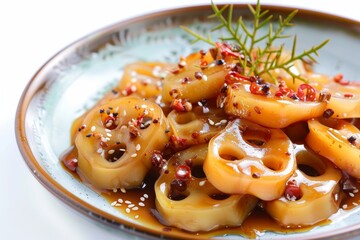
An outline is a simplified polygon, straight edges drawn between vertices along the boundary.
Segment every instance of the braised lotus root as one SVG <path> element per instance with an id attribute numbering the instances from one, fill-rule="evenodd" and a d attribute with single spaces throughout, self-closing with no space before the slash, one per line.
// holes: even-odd
<path id="1" fill-rule="evenodd" d="M 122 95 L 126 96 L 135 93 L 139 96 L 146 98 L 156 97 L 161 95 L 163 81 L 172 65 L 164 63 L 158 62 L 134 62 L 136 63 L 129 64 L 124 68 L 124 72 L 121 81 L 119 81 L 118 88 Z"/>
<path id="2" fill-rule="evenodd" d="M 227 100 L 225 104 L 225 110 L 228 114 L 247 119 L 267 127 L 274 128 L 283 128 L 293 123 L 300 121 L 307 120 L 313 117 L 317 117 L 321 116 L 326 108 L 326 102 L 312 101 L 299 101 L 288 98 L 284 99 L 274 96 L 271 92 L 275 92 L 273 85 L 270 85 L 269 95 L 260 95 L 251 93 L 250 90 L 251 83 L 245 82 L 244 83 L 238 84 L 228 88 Z"/>
<path id="3" fill-rule="evenodd" d="M 338 119 L 313 119 L 308 121 L 308 125 L 310 131 L 306 138 L 306 142 L 314 151 L 330 160 L 339 168 L 345 171 L 350 175 L 356 178 L 360 178 L 360 151 L 359 147 L 360 141 L 360 130 L 350 123 L 344 120 Z"/>
<path id="4" fill-rule="evenodd" d="M 147 99 L 158 104 L 158 105 L 162 105 L 161 101 L 161 97 L 162 83 L 165 76 L 166 76 L 171 65 L 166 63 L 158 62 L 135 62 L 125 66 L 123 74 L 117 86 L 113 89 L 104 95 L 99 101 L 93 108 L 99 108 L 101 105 L 109 103 L 115 99 L 120 98 L 126 96 L 135 96 Z M 73 122 L 72 127 L 72 142 L 76 135 L 86 114 L 86 113 L 79 117 Z"/>
<path id="5" fill-rule="evenodd" d="M 293 144 L 281 129 L 269 129 L 243 119 L 236 119 L 217 135 L 213 137 L 209 143 L 209 151 L 204 164 L 204 171 L 208 179 L 215 187 L 224 192 L 230 194 L 251 194 L 263 200 L 273 200 L 278 198 L 282 195 L 285 188 L 285 184 L 296 169 L 296 163 L 293 151 Z"/>
<path id="6" fill-rule="evenodd" d="M 338 211 L 342 196 L 340 189 L 339 183 L 342 177 L 342 173 L 329 161 L 302 147 L 298 146 L 296 156 L 298 168 L 290 179 L 288 180 L 285 191 L 283 196 L 277 200 L 265 202 L 263 206 L 270 215 L 282 225 L 289 227 L 295 227 L 312 225 L 325 220 Z"/>
<path id="7" fill-rule="evenodd" d="M 343 119 L 344 118 L 360 118 L 360 89 L 358 84 L 348 82 L 344 83 L 345 85 L 339 84 L 341 83 L 332 82 L 324 86 L 324 89 L 330 93 L 331 93 L 331 97 L 327 106 L 327 108 L 332 110 L 334 114 L 330 117 Z"/>
<path id="8" fill-rule="evenodd" d="M 224 82 L 224 78 L 226 74 L 225 66 L 226 67 L 225 61 L 220 64 L 216 64 L 216 60 L 211 56 L 210 52 L 204 55 L 198 52 L 191 54 L 186 58 L 179 62 L 179 70 L 169 74 L 165 77 L 162 93 L 163 101 L 169 103 L 176 99 L 186 99 L 193 103 L 200 101 L 203 99 L 209 99 L 217 96 Z"/>
<path id="9" fill-rule="evenodd" d="M 208 231 L 223 226 L 239 226 L 254 208 L 258 200 L 254 196 L 246 195 L 230 195 L 223 193 L 215 188 L 206 178 L 202 170 L 202 165 L 207 153 L 207 145 L 197 145 L 177 153 L 169 160 L 167 165 L 163 170 L 161 175 L 155 183 L 156 207 L 161 215 L 163 221 L 168 225 L 173 226 L 193 232 L 204 231 Z"/>
<path id="10" fill-rule="evenodd" d="M 169 123 L 173 133 L 173 142 L 176 146 L 175 147 L 180 149 L 186 147 L 207 142 L 217 133 L 224 128 L 227 124 L 227 117 L 223 110 L 216 107 L 214 102 L 206 101 L 206 103 L 198 102 L 193 106 L 191 111 L 179 112 L 175 110 L 169 113 L 168 118 Z"/>
<path id="11" fill-rule="evenodd" d="M 135 97 L 124 97 L 110 102 L 97 108 L 92 109 L 84 118 L 83 123 L 86 128 L 82 129 L 77 135 L 75 139 L 75 146 L 78 152 L 78 163 L 77 172 L 94 187 L 101 189 L 134 188 L 140 185 L 151 166 L 150 158 L 152 150 L 162 150 L 165 146 L 169 138 L 165 130 L 168 130 L 168 123 L 160 107 L 154 103 Z"/>

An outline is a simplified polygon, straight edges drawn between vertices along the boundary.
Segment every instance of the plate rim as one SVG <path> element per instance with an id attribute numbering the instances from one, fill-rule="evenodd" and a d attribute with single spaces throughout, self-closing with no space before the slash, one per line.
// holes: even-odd
<path id="1" fill-rule="evenodd" d="M 29 143 L 26 136 L 25 125 L 26 114 L 31 101 L 34 95 L 42 89 L 47 80 L 44 76 L 52 71 L 52 67 L 67 57 L 78 48 L 90 40 L 94 41 L 101 36 L 110 34 L 129 25 L 143 22 L 150 19 L 158 19 L 173 15 L 199 11 L 209 11 L 211 5 L 202 4 L 197 5 L 173 8 L 152 12 L 119 21 L 91 32 L 67 45 L 51 56 L 34 74 L 24 88 L 18 103 L 15 115 L 15 131 L 16 141 L 22 157 L 34 177 L 49 191 L 69 207 L 95 221 L 125 232 L 129 234 L 135 234 L 140 237 L 156 239 L 160 237 L 166 237 L 175 238 L 172 234 L 164 232 L 159 232 L 117 217 L 90 205 L 89 203 L 77 197 L 53 179 L 50 175 L 39 163 L 33 154 Z M 290 12 L 293 10 L 298 9 L 297 17 L 304 19 L 320 19 L 337 23 L 342 24 L 349 29 L 353 28 L 360 33 L 360 22 L 355 20 L 334 14 L 321 11 L 302 8 L 279 5 L 261 4 L 262 10 L 267 9 L 281 14 Z M 331 233 L 322 233 L 318 239 L 332 239 L 341 234 L 342 237 L 352 237 L 360 234 L 360 224 L 355 224 Z M 243 9 L 247 8 L 247 4 L 238 4 L 232 3 L 236 9 Z M 217 4 L 218 8 L 226 4 Z"/>

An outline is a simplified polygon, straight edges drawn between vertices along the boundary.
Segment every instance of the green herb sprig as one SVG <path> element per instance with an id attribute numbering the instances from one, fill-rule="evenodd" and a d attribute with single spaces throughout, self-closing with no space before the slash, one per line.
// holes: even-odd
<path id="1" fill-rule="evenodd" d="M 241 58 L 239 58 L 239 62 L 242 66 L 244 70 L 244 74 L 248 76 L 251 75 L 261 76 L 267 74 L 276 84 L 277 81 L 270 72 L 276 69 L 284 69 L 294 80 L 297 79 L 305 82 L 309 81 L 299 74 L 295 73 L 291 70 L 296 60 L 305 61 L 305 57 L 316 63 L 315 56 L 319 56 L 318 51 L 330 41 L 328 39 L 299 54 L 296 53 L 297 38 L 295 34 L 293 38 L 290 56 L 290 58 L 280 61 L 280 57 L 284 49 L 284 43 L 276 48 L 274 46 L 275 42 L 280 39 L 290 38 L 291 36 L 282 34 L 285 29 L 294 25 L 291 22 L 299 10 L 292 11 L 289 15 L 284 18 L 280 15 L 278 18 L 278 25 L 277 29 L 273 29 L 273 25 L 271 21 L 274 17 L 268 14 L 269 10 L 261 11 L 260 1 L 258 0 L 255 7 L 248 5 L 250 11 L 253 16 L 253 25 L 252 29 L 247 26 L 241 16 L 234 23 L 233 18 L 233 5 L 226 5 L 219 9 L 211 0 L 211 4 L 214 14 L 210 15 L 209 18 L 215 18 L 219 21 L 219 25 L 210 30 L 213 32 L 222 29 L 226 30 L 230 36 L 228 37 L 220 37 L 219 39 L 224 42 L 233 42 L 239 45 L 241 52 Z M 195 38 L 192 42 L 202 41 L 215 46 L 215 42 L 211 39 L 210 35 L 204 36 L 196 32 L 185 26 L 181 27 Z M 268 26 L 268 31 L 264 34 L 260 35 L 259 30 Z M 263 48 L 259 47 L 261 43 L 265 46 Z"/>

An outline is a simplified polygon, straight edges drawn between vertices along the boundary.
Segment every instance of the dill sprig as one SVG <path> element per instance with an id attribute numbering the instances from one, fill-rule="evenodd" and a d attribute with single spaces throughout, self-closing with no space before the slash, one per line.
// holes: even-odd
<path id="1" fill-rule="evenodd" d="M 299 54 L 296 53 L 297 37 L 293 36 L 290 58 L 284 59 L 280 58 L 284 50 L 284 44 L 280 44 L 280 47 L 274 47 L 276 41 L 282 39 L 290 38 L 292 36 L 283 34 L 285 29 L 294 25 L 291 22 L 299 10 L 294 10 L 284 18 L 280 15 L 278 18 L 278 26 L 275 30 L 271 21 L 275 17 L 269 13 L 269 10 L 261 11 L 260 0 L 258 0 L 255 7 L 248 5 L 250 11 L 253 17 L 253 28 L 248 27 L 241 16 L 234 23 L 233 18 L 233 5 L 226 5 L 219 9 L 211 0 L 211 6 L 214 13 L 208 18 L 216 18 L 220 24 L 211 29 L 212 32 L 222 29 L 226 30 L 229 36 L 218 38 L 224 42 L 233 42 L 239 45 L 241 52 L 241 56 L 238 61 L 242 66 L 244 70 L 244 74 L 248 76 L 252 75 L 261 76 L 266 74 L 276 83 L 277 81 L 270 72 L 276 69 L 282 69 L 288 73 L 292 78 L 307 82 L 307 80 L 300 74 L 290 71 L 296 61 L 299 60 L 305 61 L 305 57 L 316 63 L 315 56 L 319 56 L 317 51 L 328 43 L 328 39 Z M 187 27 L 183 26 L 181 27 L 195 38 L 192 42 L 202 41 L 215 46 L 215 42 L 211 39 L 210 34 L 206 36 L 199 34 Z M 261 35 L 259 30 L 267 26 L 269 29 Z M 261 44 L 265 46 L 260 48 Z"/>

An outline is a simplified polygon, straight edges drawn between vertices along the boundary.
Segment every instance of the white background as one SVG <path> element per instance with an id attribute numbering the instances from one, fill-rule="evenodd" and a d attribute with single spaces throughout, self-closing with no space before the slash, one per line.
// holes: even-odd
<path id="1" fill-rule="evenodd" d="M 158 10 L 187 5 L 208 4 L 211 0 L 155 0 L 114 1 L 106 0 L 101 1 L 78 0 L 46 1 L 34 0 L 30 1 L 2 0 L 0 6 L 0 125 L 0 239 L 108 239 L 120 239 L 119 233 L 96 223 L 75 212 L 53 196 L 34 178 L 20 155 L 15 139 L 14 126 L 16 107 L 21 94 L 26 85 L 36 71 L 53 55 L 64 47 L 83 36 L 103 27 L 125 19 Z M 294 6 L 299 8 L 312 9 L 360 20 L 357 6 L 352 5 L 357 2 L 353 0 L 262 0 L 263 4 L 273 3 L 277 5 Z M 215 3 L 222 3 L 225 1 L 215 0 Z M 236 3 L 245 2 L 240 0 Z"/>

